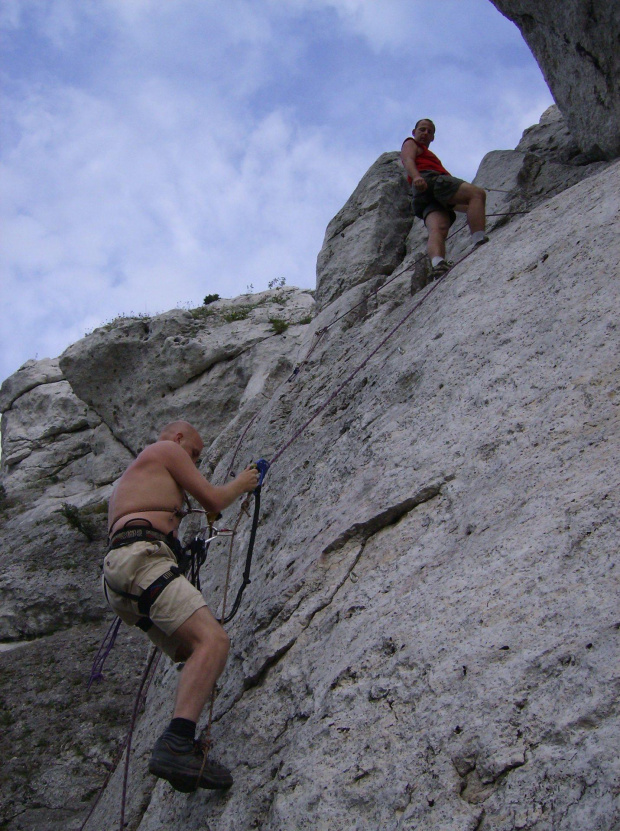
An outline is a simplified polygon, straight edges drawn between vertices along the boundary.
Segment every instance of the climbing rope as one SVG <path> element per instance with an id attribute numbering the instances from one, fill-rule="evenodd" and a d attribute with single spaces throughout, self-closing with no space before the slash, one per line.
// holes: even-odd
<path id="1" fill-rule="evenodd" d="M 154 676 L 162 653 L 154 646 L 151 651 L 141 678 L 141 680 L 135 702 L 129 729 L 126 741 L 121 803 L 120 822 L 119 831 L 125 831 L 125 814 L 129 768 L 132 740 L 138 713 L 145 703 L 149 688 L 152 680 Z"/>
<path id="2" fill-rule="evenodd" d="M 461 263 L 476 249 L 474 248 L 461 257 L 448 271 L 434 282 L 431 288 L 388 333 L 367 356 L 347 377 L 328 398 L 294 434 L 289 441 L 276 450 L 269 463 L 271 467 L 309 426 L 365 366 L 371 359 L 409 318 L 416 311 L 420 308 L 450 272 L 455 267 Z M 388 281 L 365 297 L 360 303 L 356 304 L 320 330 L 321 336 L 336 323 L 366 301 L 371 294 L 376 294 L 399 276 L 414 267 L 425 255 L 421 255 L 393 276 Z M 240 446 L 238 442 L 229 467 L 229 473 L 233 470 L 235 458 Z M 310 352 L 315 349 L 317 344 L 315 343 L 300 365 L 306 364 Z M 252 424 L 262 411 L 258 411 L 252 418 Z M 453 233 L 458 233 L 462 229 L 458 229 Z M 298 373 L 293 373 L 292 377 Z"/>
<path id="3" fill-rule="evenodd" d="M 428 292 L 411 308 L 366 357 L 344 380 L 314 412 L 283 446 L 277 449 L 270 461 L 265 463 L 266 467 L 261 478 L 261 485 L 269 467 L 273 466 L 278 460 L 306 430 L 309 426 L 356 376 L 405 323 L 423 304 L 436 289 L 454 267 L 463 262 L 475 249 L 472 249 L 462 257 L 443 275 L 435 281 Z M 249 572 L 251 561 L 251 555 L 246 564 L 242 586 L 235 602 L 234 612 L 236 612 L 244 588 L 249 582 Z M 250 551 L 253 547 L 255 534 L 258 521 L 258 509 L 259 503 L 257 498 L 250 544 Z M 225 591 L 226 596 L 231 561 L 232 543 L 229 555 L 227 581 Z M 237 444 L 229 468 L 229 473 L 234 465 L 234 459 L 241 444 Z M 224 611 L 220 622 L 225 623 L 229 621 L 233 615 L 226 617 Z M 336 321 L 332 321 L 328 326 L 333 326 Z M 255 414 L 252 419 L 253 423 L 258 414 Z"/>
<path id="4" fill-rule="evenodd" d="M 103 681 L 103 666 L 116 641 L 121 621 L 120 617 L 115 617 L 110 626 L 101 644 L 93 662 L 89 679 L 87 685 L 87 691 L 89 691 L 93 683 Z"/>
<path id="5" fill-rule="evenodd" d="M 79 830 L 84 831 L 88 822 L 93 814 L 112 776 L 121 760 L 124 752 L 126 753 L 122 787 L 120 821 L 120 831 L 125 831 L 125 812 L 129 765 L 132 738 L 137 716 L 144 704 L 161 655 L 157 647 L 153 647 L 147 660 L 140 682 L 133 709 L 130 725 L 127 734 L 118 751 L 117 755 L 106 776 L 97 796 Z"/>
<path id="6" fill-rule="evenodd" d="M 263 481 L 271 464 L 264 459 L 260 459 L 255 463 L 259 473 L 259 481 L 257 486 L 251 494 L 247 494 L 243 501 L 232 529 L 231 534 L 222 604 L 222 611 L 219 623 L 224 626 L 233 619 L 239 608 L 244 591 L 250 581 L 252 558 L 260 512 L 260 497 Z M 242 516 L 249 513 L 249 504 L 252 494 L 254 498 L 254 511 L 243 577 L 230 613 L 226 613 L 232 563 L 233 541 Z M 203 759 L 200 772 L 198 776 L 199 781 L 205 766 L 212 743 L 211 735 L 214 706 L 217 694 L 217 685 L 214 684 L 210 698 L 209 712 L 207 722 L 199 740 L 203 751 Z"/>
<path id="7" fill-rule="evenodd" d="M 329 323 L 314 333 L 314 341 L 305 357 L 293 371 L 287 380 L 290 381 L 299 373 L 300 369 L 304 366 L 326 332 L 339 321 L 367 302 L 369 298 L 377 295 L 403 274 L 413 269 L 419 262 L 425 258 L 427 254 L 421 254 L 401 269 L 392 274 L 389 279 L 376 288 L 367 293 L 362 300 L 352 306 Z M 509 216 L 529 213 L 529 211 L 513 211 L 500 213 L 486 214 L 487 217 Z M 467 221 L 447 236 L 446 242 L 468 227 Z M 243 438 L 259 413 L 256 413 L 244 431 Z M 228 470 L 232 470 L 234 466 L 233 461 Z M 242 444 L 242 439 L 239 440 L 238 447 Z"/>
<path id="8" fill-rule="evenodd" d="M 447 275 L 449 271 L 434 282 L 433 286 L 391 330 L 325 401 L 282 447 L 276 450 L 270 462 L 265 462 L 266 467 L 261 476 L 261 484 L 270 466 L 274 464 L 367 364 L 409 318 L 414 312 L 418 310 Z M 414 261 L 393 274 L 387 281 L 367 294 L 362 300 L 338 316 L 328 324 L 315 332 L 311 346 L 303 361 L 298 365 L 288 380 L 292 380 L 306 363 L 326 332 L 338 322 L 367 301 L 370 296 L 377 296 L 378 292 L 384 289 L 404 273 L 411 270 L 426 255 L 420 255 Z M 225 608 L 231 567 L 233 539 L 230 545 L 222 615 L 220 622 L 224 624 L 230 621 L 238 609 L 244 589 L 250 582 L 249 578 L 252 553 L 254 544 L 260 505 L 260 485 L 255 494 L 255 511 L 243 580 L 230 615 L 226 617 Z M 261 413 L 262 409 L 254 414 L 246 426 L 234 449 L 227 471 L 226 479 L 232 474 L 237 456 L 244 439 L 252 425 Z M 247 511 L 247 498 L 243 504 L 233 531 L 233 538 L 243 510 Z M 472 249 L 457 261 L 450 270 L 464 261 L 476 249 Z M 500 216 L 527 213 L 527 211 L 517 211 L 498 214 L 490 214 L 490 216 Z M 467 227 L 465 222 L 461 227 L 452 232 L 448 239 Z"/>
<path id="9" fill-rule="evenodd" d="M 276 451 L 270 461 L 272 467 L 276 462 L 302 434 L 308 427 L 329 405 L 338 395 L 368 363 L 371 359 L 392 337 L 404 324 L 425 302 L 443 281 L 452 269 L 464 261 L 473 251 L 469 251 L 462 257 L 443 275 L 434 282 L 429 290 L 401 319 L 366 357 L 345 379 L 329 397 L 315 411 L 312 415 L 293 435 L 285 444 Z"/>

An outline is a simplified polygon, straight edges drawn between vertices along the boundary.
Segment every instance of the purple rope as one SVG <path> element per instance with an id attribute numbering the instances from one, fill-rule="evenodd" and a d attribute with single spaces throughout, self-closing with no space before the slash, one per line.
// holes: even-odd
<path id="1" fill-rule="evenodd" d="M 116 617 L 112 622 L 101 644 L 93 662 L 90 675 L 87 686 L 87 690 L 90 690 L 92 683 L 103 681 L 103 667 L 105 662 L 113 647 L 117 637 L 121 621 L 120 617 Z"/>
<path id="2" fill-rule="evenodd" d="M 142 676 L 135 702 L 130 725 L 125 744 L 125 762 L 123 780 L 121 803 L 120 823 L 119 830 L 124 831 L 125 827 L 125 811 L 130 757 L 133 733 L 139 711 L 146 699 L 147 694 L 161 655 L 157 647 L 153 647 Z"/>
<path id="3" fill-rule="evenodd" d="M 315 333 L 316 340 L 305 357 L 292 372 L 287 381 L 291 381 L 297 376 L 324 335 L 330 328 L 357 308 L 365 303 L 372 294 L 376 295 L 403 274 L 412 269 L 426 255 L 422 254 L 402 269 L 391 275 L 389 279 L 375 290 L 366 295 L 362 300 L 337 317 L 324 327 Z M 228 471 L 227 478 L 232 470 L 237 453 L 248 431 L 262 410 L 259 410 L 252 418 L 244 430 L 236 446 Z M 529 211 L 511 211 L 513 212 L 486 214 L 487 217 L 510 216 L 529 213 Z M 462 231 L 468 226 L 466 222 L 462 226 L 453 231 L 447 236 L 446 241 Z M 280 450 L 273 458 L 271 464 L 284 451 Z M 487 188 L 486 190 L 495 190 L 508 193 L 512 191 L 502 191 Z M 305 427 L 313 420 L 314 416 L 306 423 Z M 460 263 L 466 257 L 462 257 L 456 264 Z M 423 299 L 432 292 L 428 292 Z"/>
<path id="4" fill-rule="evenodd" d="M 421 253 L 414 261 L 395 273 L 383 284 L 373 291 L 368 293 L 362 300 L 337 317 L 324 327 L 314 334 L 319 336 L 316 342 L 311 348 L 306 357 L 291 375 L 288 380 L 291 380 L 297 373 L 299 369 L 308 359 L 318 344 L 318 342 L 325 332 L 327 331 L 339 321 L 347 316 L 357 308 L 365 303 L 372 294 L 376 295 L 387 287 L 396 279 L 411 269 L 427 255 Z M 485 214 L 490 217 L 507 216 L 529 213 L 529 211 L 512 211 L 514 212 Z M 446 241 L 450 240 L 454 236 L 459 233 L 467 227 L 466 222 L 462 226 L 454 230 L 447 236 Z M 242 440 L 247 430 L 247 428 L 243 435 Z"/>

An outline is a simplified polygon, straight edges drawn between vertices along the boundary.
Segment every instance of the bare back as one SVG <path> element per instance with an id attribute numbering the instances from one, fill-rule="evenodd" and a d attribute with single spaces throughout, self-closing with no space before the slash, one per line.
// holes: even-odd
<path id="1" fill-rule="evenodd" d="M 258 484 L 259 475 L 257 469 L 247 468 L 231 481 L 218 487 L 210 484 L 197 469 L 203 442 L 195 429 L 185 422 L 176 422 L 166 428 L 158 441 L 147 447 L 127 469 L 116 485 L 109 503 L 109 534 L 115 533 L 131 520 L 143 519 L 151 523 L 152 527 L 164 533 L 176 532 L 183 516 L 182 507 L 186 493 L 194 497 L 206 512 L 218 513 L 226 508 L 238 497 L 255 489 Z"/>
<path id="2" fill-rule="evenodd" d="M 144 519 L 150 522 L 154 528 L 164 533 L 176 532 L 182 517 L 180 513 L 183 505 L 184 491 L 174 478 L 167 464 L 165 442 L 156 442 L 143 450 L 121 477 L 115 487 L 109 503 L 108 517 L 110 534 L 120 530 L 130 519 Z"/>

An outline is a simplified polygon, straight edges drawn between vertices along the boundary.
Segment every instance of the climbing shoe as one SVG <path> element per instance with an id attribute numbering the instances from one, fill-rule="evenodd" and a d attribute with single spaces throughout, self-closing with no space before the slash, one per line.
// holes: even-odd
<path id="1" fill-rule="evenodd" d="M 444 260 L 443 260 L 432 268 L 428 280 L 430 282 L 432 282 L 445 274 L 449 271 L 453 264 L 454 263 Z"/>
<path id="2" fill-rule="evenodd" d="M 473 243 L 473 248 L 476 248 L 488 242 L 489 241 L 489 237 L 485 235 L 478 239 Z"/>
<path id="3" fill-rule="evenodd" d="M 209 789 L 226 789 L 234 783 L 229 770 L 216 762 L 205 757 L 203 747 L 199 741 L 181 737 L 167 730 L 156 742 L 149 761 L 149 772 L 157 777 L 165 779 L 177 790 L 186 793 L 195 791 L 198 787 Z"/>

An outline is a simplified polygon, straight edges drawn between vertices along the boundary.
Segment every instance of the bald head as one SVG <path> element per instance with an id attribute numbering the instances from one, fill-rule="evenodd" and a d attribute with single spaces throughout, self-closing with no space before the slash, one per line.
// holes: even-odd
<path id="1" fill-rule="evenodd" d="M 165 426 L 159 436 L 158 441 L 171 441 L 177 444 L 188 453 L 194 463 L 198 464 L 204 445 L 202 440 L 199 434 L 194 427 L 185 421 L 175 421 Z"/>
<path id="2" fill-rule="evenodd" d="M 171 422 L 163 428 L 158 438 L 159 441 L 166 440 L 172 440 L 174 441 L 179 434 L 186 438 L 199 439 L 200 437 L 196 429 L 191 425 L 188 422 L 180 420 L 180 421 Z"/>

